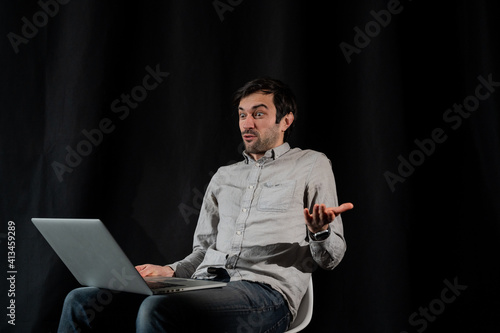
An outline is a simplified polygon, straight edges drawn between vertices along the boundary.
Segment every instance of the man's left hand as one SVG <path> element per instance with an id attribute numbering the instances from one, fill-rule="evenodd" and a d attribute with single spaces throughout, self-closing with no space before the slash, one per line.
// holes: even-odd
<path id="1" fill-rule="evenodd" d="M 315 204 L 312 210 L 312 215 L 307 207 L 304 209 L 304 213 L 306 224 L 308 228 L 311 233 L 316 233 L 327 229 L 329 224 L 340 214 L 353 208 L 353 203 L 345 203 L 337 207 L 331 207 L 327 208 L 325 204 Z"/>

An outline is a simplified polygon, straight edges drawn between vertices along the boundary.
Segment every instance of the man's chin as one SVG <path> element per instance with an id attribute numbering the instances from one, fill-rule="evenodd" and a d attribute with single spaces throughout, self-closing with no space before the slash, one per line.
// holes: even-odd
<path id="1" fill-rule="evenodd" d="M 246 142 L 244 142 L 245 150 L 246 153 L 251 154 L 255 154 L 260 152 L 260 150 L 258 149 L 253 145 Z"/>

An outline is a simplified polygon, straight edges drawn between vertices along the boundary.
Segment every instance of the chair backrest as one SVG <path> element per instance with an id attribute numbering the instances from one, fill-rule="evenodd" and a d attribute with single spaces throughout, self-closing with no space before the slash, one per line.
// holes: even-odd
<path id="1" fill-rule="evenodd" d="M 295 319 L 291 324 L 287 332 L 285 333 L 295 333 L 300 331 L 304 329 L 310 322 L 312 317 L 313 309 L 313 282 L 311 276 L 308 288 L 302 300 L 298 310 L 297 315 Z"/>

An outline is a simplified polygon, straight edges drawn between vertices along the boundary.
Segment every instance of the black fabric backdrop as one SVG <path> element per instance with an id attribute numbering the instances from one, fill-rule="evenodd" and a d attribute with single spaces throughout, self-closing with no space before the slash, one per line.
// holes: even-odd
<path id="1" fill-rule="evenodd" d="M 1 282 L 1 332 L 55 332 L 64 296 L 78 284 L 29 220 L 33 217 L 89 217 L 102 219 L 133 262 L 166 264 L 188 255 L 204 188 L 218 167 L 240 159 L 242 149 L 235 112 L 229 100 L 233 91 L 250 79 L 264 75 L 278 78 L 289 84 L 297 95 L 300 111 L 291 145 L 323 152 L 332 160 L 340 201 L 352 201 L 356 208 L 343 216 L 348 249 L 342 263 L 333 272 L 315 271 L 314 316 L 306 332 L 489 332 L 498 326 L 499 296 L 498 247 L 499 229 L 500 149 L 498 109 L 500 89 L 498 14 L 492 1 L 464 1 L 444 2 L 396 0 L 336 2 L 221 0 L 217 1 L 163 1 L 126 5 L 120 1 L 1 1 L 0 160 Z M 9 221 L 15 222 L 15 248 L 8 249 Z M 15 327 L 7 308 L 15 300 Z M 15 261 L 9 259 L 9 250 L 15 250 Z M 8 278 L 15 269 L 15 286 Z"/>

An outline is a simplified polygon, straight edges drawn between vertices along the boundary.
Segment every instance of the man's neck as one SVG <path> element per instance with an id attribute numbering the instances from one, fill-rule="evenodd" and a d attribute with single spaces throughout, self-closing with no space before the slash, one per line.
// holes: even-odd
<path id="1" fill-rule="evenodd" d="M 263 153 L 250 153 L 249 156 L 255 161 L 257 161 L 262 158 L 265 154 L 265 152 Z"/>

